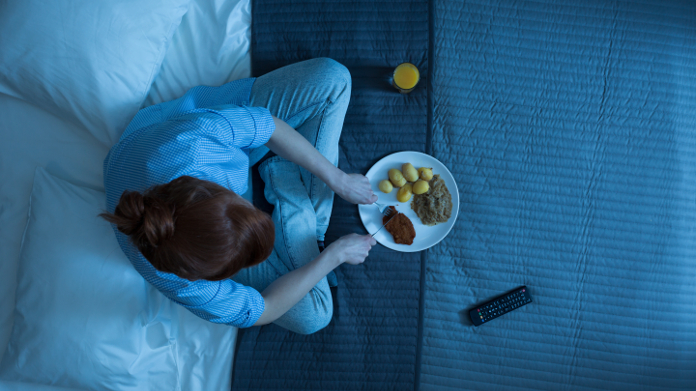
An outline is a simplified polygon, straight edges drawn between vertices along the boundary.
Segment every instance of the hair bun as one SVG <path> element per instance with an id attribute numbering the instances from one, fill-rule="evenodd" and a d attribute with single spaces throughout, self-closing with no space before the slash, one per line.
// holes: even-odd
<path id="1" fill-rule="evenodd" d="M 127 191 L 123 193 L 114 213 L 115 219 L 109 220 L 116 224 L 118 230 L 126 235 L 130 236 L 138 247 L 143 246 L 146 248 L 159 246 L 163 241 L 172 237 L 174 233 L 174 218 L 173 214 L 174 210 L 163 202 L 156 198 L 147 196 L 135 191 Z"/>
<path id="2" fill-rule="evenodd" d="M 141 229 L 145 207 L 143 195 L 138 192 L 130 191 L 125 191 L 122 195 L 117 206 L 116 206 L 114 214 L 116 218 L 112 222 L 116 224 L 119 231 L 129 236 L 136 234 Z"/>
<path id="3" fill-rule="evenodd" d="M 143 197 L 144 205 L 144 212 L 142 222 L 142 229 L 145 235 L 152 246 L 157 247 L 164 241 L 171 238 L 174 233 L 175 224 L 174 223 L 174 209 L 158 199 L 150 197 Z"/>

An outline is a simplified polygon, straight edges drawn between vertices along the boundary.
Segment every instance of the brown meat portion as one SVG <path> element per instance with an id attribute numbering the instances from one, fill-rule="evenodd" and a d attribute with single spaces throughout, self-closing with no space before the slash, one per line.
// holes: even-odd
<path id="1" fill-rule="evenodd" d="M 387 216 L 383 216 L 383 224 L 388 224 L 384 227 L 394 238 L 394 242 L 400 244 L 411 245 L 416 235 L 415 229 L 412 223 L 408 217 L 401 213 L 397 212 L 394 206 L 390 206 L 391 209 L 398 214 L 390 220 Z"/>

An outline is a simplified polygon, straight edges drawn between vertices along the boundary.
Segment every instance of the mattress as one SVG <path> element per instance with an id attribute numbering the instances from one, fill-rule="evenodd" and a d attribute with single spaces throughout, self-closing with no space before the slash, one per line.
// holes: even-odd
<path id="1" fill-rule="evenodd" d="M 353 75 L 353 91 L 342 135 L 340 168 L 363 173 L 380 158 L 393 151 L 412 150 L 427 152 L 446 164 L 455 177 L 461 199 L 460 214 L 453 230 L 440 244 L 422 253 L 404 254 L 376 246 L 363 267 L 340 267 L 334 319 L 327 328 L 312 336 L 297 336 L 272 325 L 243 331 L 238 340 L 232 389 L 420 389 L 425 390 L 696 389 L 696 111 L 696 22 L 696 5 L 690 2 L 649 0 L 640 2 L 494 1 L 331 2 L 312 0 L 294 3 L 254 0 L 252 24 L 253 69 L 255 75 L 307 58 L 328 56 L 346 65 Z M 526 284 L 535 302 L 480 327 L 473 327 L 466 314 L 479 303 Z M 399 62 L 416 63 L 424 77 L 413 93 L 401 96 L 389 87 L 389 73 Z M 364 232 L 355 206 L 336 200 L 328 239 L 352 232 Z"/>

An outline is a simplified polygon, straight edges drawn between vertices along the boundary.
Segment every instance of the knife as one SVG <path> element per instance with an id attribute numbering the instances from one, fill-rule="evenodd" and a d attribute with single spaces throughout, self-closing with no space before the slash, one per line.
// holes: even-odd
<path id="1" fill-rule="evenodd" d="M 398 212 L 397 212 L 381 227 L 374 233 L 371 236 L 373 237 L 383 228 L 397 215 L 398 215 Z"/>

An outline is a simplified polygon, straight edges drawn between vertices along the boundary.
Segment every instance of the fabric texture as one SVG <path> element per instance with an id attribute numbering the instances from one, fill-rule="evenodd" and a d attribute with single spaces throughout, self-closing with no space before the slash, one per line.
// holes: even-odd
<path id="1" fill-rule="evenodd" d="M 264 186 L 263 193 L 269 204 L 276 230 L 274 251 L 271 257 L 257 266 L 240 271 L 233 279 L 262 291 L 280 276 L 305 265 L 319 255 L 318 241 L 323 240 L 331 216 L 334 194 L 328 186 L 303 168 L 276 155 L 266 160 L 258 167 Z M 282 119 L 301 134 L 329 161 L 336 164 L 338 160 L 338 144 L 350 95 L 351 81 L 349 70 L 332 59 L 318 58 L 286 66 L 259 77 L 254 84 L 251 94 L 252 105 L 267 107 L 272 114 Z M 333 302 L 327 279 L 323 278 L 303 299 L 273 323 L 288 330 L 302 334 L 311 334 L 325 327 L 331 320 L 333 313 Z M 266 152 L 268 148 L 259 148 L 251 153 L 259 157 Z M 251 158 L 253 164 L 258 158 Z"/>
<path id="2" fill-rule="evenodd" d="M 418 66 L 423 76 L 427 75 L 427 1 L 391 2 L 298 1 L 297 2 L 255 1 L 252 5 L 252 67 L 258 83 L 265 74 L 287 65 L 314 58 L 329 57 L 346 66 L 352 79 L 351 97 L 345 117 L 338 150 L 339 168 L 348 173 L 366 173 L 368 168 L 383 156 L 406 149 L 424 150 L 426 146 L 427 106 L 425 80 L 410 95 L 401 95 L 388 83 L 392 71 L 400 62 L 410 62 Z M 233 389 L 361 390 L 368 389 L 412 389 L 417 347 L 420 254 L 399 254 L 376 245 L 363 265 L 337 267 L 338 286 L 333 290 L 334 318 L 327 327 L 309 336 L 292 333 L 275 325 L 240 330 L 234 368 Z M 357 206 L 335 197 L 330 223 L 324 239 L 327 245 L 344 235 L 352 233 L 367 234 L 357 215 Z M 255 199 L 262 194 L 254 188 Z"/>
<path id="3" fill-rule="evenodd" d="M 448 166 L 460 185 L 461 213 L 450 236 L 427 253 L 420 390 L 479 389 L 495 386 L 496 390 L 687 390 L 696 388 L 696 146 L 696 100 L 687 98 L 696 92 L 696 3 L 675 1 L 611 2 L 436 1 L 434 5 L 433 102 L 432 154 Z M 527 285 L 535 302 L 474 329 L 458 313 L 521 285 Z"/>
<path id="4" fill-rule="evenodd" d="M 29 383 L 11 382 L 7 381 L 0 381 L 0 390 L 5 391 L 86 391 L 83 389 L 71 388 L 59 387 L 44 385 L 35 384 Z"/>
<path id="5" fill-rule="evenodd" d="M 242 270 L 233 277 L 234 281 L 254 288 L 261 292 L 278 278 L 298 268 L 317 257 L 319 253 L 314 234 L 316 218 L 303 184 L 298 165 L 276 156 L 265 161 L 259 168 L 265 187 L 264 194 L 269 203 L 274 206 L 273 220 L 277 231 L 274 251 L 268 259 L 257 265 Z M 272 323 L 293 332 L 303 334 L 312 334 L 325 327 L 332 320 L 334 302 L 325 276 L 296 305 Z"/>
<path id="6" fill-rule="evenodd" d="M 0 294 L 0 359 L 5 354 L 14 323 L 15 301 L 22 236 L 28 220 L 29 202 L 36 167 L 45 167 L 50 174 L 73 184 L 104 192 L 102 164 L 110 148 L 141 105 L 135 102 L 114 138 L 107 143 L 98 141 L 76 118 L 72 108 L 58 118 L 26 100 L 17 99 L 3 93 L 0 97 L 0 175 L 6 185 L 0 187 Z M 252 76 L 249 66 L 241 64 L 249 59 L 249 42 L 239 39 L 238 29 L 249 33 L 250 15 L 237 8 L 230 15 L 230 9 L 241 6 L 249 12 L 249 2 L 194 0 L 198 7 L 192 5 L 174 34 L 181 36 L 183 24 L 188 19 L 188 28 L 200 32 L 203 25 L 218 32 L 215 38 L 208 33 L 191 36 L 192 40 L 171 41 L 159 72 L 153 74 L 159 91 L 177 91 L 177 95 L 166 100 L 179 97 L 190 88 L 199 85 L 220 85 L 228 81 Z M 173 333 L 178 365 L 168 370 L 178 374 L 182 390 L 228 389 L 237 328 L 205 321 L 179 306 L 172 305 Z M 101 23 L 112 31 L 120 31 L 122 39 L 127 34 L 141 34 L 149 28 L 139 21 L 139 30 L 134 30 L 131 21 L 146 19 L 151 23 L 159 18 L 149 11 L 149 2 L 119 2 L 93 2 L 88 5 L 78 3 L 80 10 L 92 9 L 93 4 L 100 3 L 100 9 L 112 10 L 116 7 L 124 7 L 121 11 L 93 12 L 87 17 L 64 26 L 56 21 L 68 20 L 71 15 L 65 15 L 58 19 L 49 9 L 63 8 L 75 2 L 36 5 L 30 11 L 39 15 L 22 14 L 14 23 L 33 20 L 32 31 L 47 29 L 45 40 L 78 26 L 86 32 Z M 115 49 L 118 39 L 79 54 L 69 50 L 86 38 L 96 39 L 95 32 L 68 39 L 52 48 L 59 56 L 72 55 L 85 66 L 99 60 L 91 57 Z M 85 240 L 100 250 L 91 254 L 90 262 L 109 256 L 108 251 L 122 252 L 115 243 L 113 230 L 89 230 Z M 93 359 L 103 346 L 113 342 L 96 334 L 97 339 L 85 339 L 82 345 L 61 346 L 59 353 L 46 348 L 41 353 L 55 358 L 53 365 L 63 365 L 65 355 L 62 350 L 89 349 L 83 356 Z M 0 381 L 0 390 L 47 390 L 55 387 L 35 384 L 39 376 L 23 382 Z M 117 96 L 110 96 L 120 90 L 112 86 L 97 98 L 109 106 L 137 90 L 147 94 L 147 86 L 134 88 Z M 58 288 L 78 292 L 88 298 L 96 294 L 92 285 L 65 279 Z M 119 70 L 133 72 L 143 67 L 148 55 L 120 58 L 128 64 L 118 66 Z M 94 81 L 92 72 L 68 75 L 77 78 L 81 86 L 93 83 L 120 82 L 104 78 Z M 69 316 L 89 317 L 89 305 L 80 310 L 80 301 L 74 301 Z M 22 66 L 49 66 L 46 56 L 35 56 Z M 186 62 L 168 60 L 173 49 L 196 59 Z M 50 369 L 55 376 L 52 384 L 75 373 L 62 367 L 62 371 Z M 161 46 L 143 47 L 149 40 L 139 38 L 131 50 L 158 50 Z M 1 2 L 1 17 L 8 16 L 9 8 L 23 6 L 16 2 Z M 9 23 L 4 20 L 0 40 L 22 38 L 18 30 L 6 36 L 4 28 Z M 90 86 L 79 92 L 69 87 L 60 92 L 70 95 L 97 91 Z M 132 328 L 130 334 L 121 336 L 124 341 L 136 338 L 141 329 Z M 47 261 L 60 262 L 63 258 L 37 251 Z M 174 75 L 164 70 L 167 62 L 179 65 Z M 55 229 L 36 241 L 49 242 L 55 237 Z M 168 14 L 179 1 L 161 3 Z M 94 272 L 98 279 L 103 269 L 86 268 L 83 273 Z M 100 205 L 93 208 L 96 214 L 105 211 L 103 198 Z M 119 258 L 133 273 L 133 267 L 122 254 Z M 39 48 L 27 44 L 21 49 L 28 53 Z M 88 389 L 109 389 L 108 382 Z M 109 292 L 102 291 L 105 303 L 112 300 Z M 128 15 L 128 9 L 136 9 L 144 15 Z M 135 74 L 126 74 L 121 82 L 130 82 Z M 202 54 L 219 52 L 222 56 L 215 58 Z M 0 57 L 6 54 L 7 45 L 3 44 Z M 126 371 L 125 367 L 113 367 L 115 372 Z M 160 296 L 152 286 L 140 293 L 151 291 Z M 53 19 L 38 23 L 38 17 Z M 50 63 L 59 64 L 58 58 L 51 58 Z M 143 376 L 140 384 L 147 383 L 148 376 Z M 212 18 L 225 25 L 213 25 Z M 185 73 L 188 77 L 174 80 Z M 95 218 L 94 224 L 105 223 Z M 23 86 L 32 84 L 21 80 Z M 116 63 L 113 58 L 108 66 Z"/>
<path id="7" fill-rule="evenodd" d="M 25 100 L 14 98 L 4 93 L 0 95 L 0 175 L 6 185 L 0 187 L 0 321 L 0 362 L 5 353 L 14 323 L 15 297 L 22 236 L 28 220 L 29 202 L 36 167 L 45 167 L 48 172 L 71 183 L 103 192 L 102 163 L 110 148 L 141 105 L 140 98 L 109 143 L 100 142 L 70 113 L 62 113 L 60 118 Z M 172 39 L 159 72 L 153 74 L 158 91 L 175 91 L 179 94 L 165 100 L 179 97 L 190 88 L 199 85 L 220 85 L 228 81 L 251 76 L 249 46 L 239 35 L 250 34 L 250 2 L 194 0 L 188 10 Z M 99 61 L 90 56 L 103 55 L 103 50 L 113 50 L 120 41 L 116 39 L 78 54 L 70 49 L 87 39 L 97 39 L 91 27 L 101 25 L 125 38 L 131 34 L 141 34 L 150 28 L 140 21 L 136 31 L 130 21 L 147 19 L 147 23 L 156 22 L 159 16 L 149 12 L 149 2 L 93 2 L 87 5 L 73 2 L 45 3 L 36 8 L 37 2 L 0 2 L 1 18 L 9 17 L 9 7 L 21 7 L 25 4 L 35 4 L 28 14 L 16 15 L 16 20 L 9 22 L 3 18 L 0 57 L 8 54 L 6 39 L 24 40 L 18 31 L 6 34 L 5 26 L 32 21 L 31 29 L 36 32 L 50 25 L 56 34 L 75 28 L 92 32 L 66 41 L 51 48 L 61 56 L 71 55 L 83 65 Z M 176 328 L 176 349 L 179 365 L 171 370 L 178 373 L 182 390 L 228 389 L 237 328 L 206 322 L 182 307 L 172 305 Z M 68 75 L 79 79 L 80 86 L 102 83 L 130 82 L 152 51 L 160 49 L 159 45 L 143 48 L 151 40 L 142 38 L 124 50 L 149 51 L 145 56 L 124 56 L 117 61 L 124 61 L 117 68 L 135 73 L 118 76 L 110 81 L 106 78 L 93 79 L 91 71 Z M 129 88 L 126 92 L 114 87 L 106 90 L 86 87 L 82 90 L 62 89 L 63 95 L 93 93 L 88 105 L 95 101 L 110 104 L 137 91 L 145 95 L 148 86 Z M 61 15 L 60 19 L 51 11 L 77 3 L 81 9 L 90 9 L 98 3 L 101 9 L 113 10 L 117 7 L 125 7 L 120 11 L 94 12 L 80 20 L 74 20 L 64 26 L 56 22 L 69 20 L 72 15 Z M 113 230 L 96 230 L 85 240 L 99 242 L 100 251 L 114 250 L 115 243 Z M 45 390 L 54 388 L 35 384 L 33 379 L 28 382 L 0 382 L 0 390 Z M 62 63 L 56 57 L 36 56 L 24 63 L 24 67 L 45 66 Z M 206 26 L 206 33 L 174 41 L 187 20 L 189 29 L 200 32 Z M 80 347 L 100 352 L 98 345 L 109 343 L 100 337 Z M 75 284 L 66 279 L 62 289 L 78 290 L 82 287 L 90 290 L 90 284 Z M 174 51 L 195 57 L 186 62 L 169 58 Z M 167 15 L 180 2 L 160 2 Z M 38 49 L 38 45 L 25 43 L 22 48 L 25 54 Z M 133 269 L 124 254 L 121 259 L 128 268 Z M 76 345 L 59 347 L 66 350 L 81 348 Z M 63 356 L 61 351 L 53 356 L 58 363 Z M 141 15 L 127 15 L 135 7 Z M 167 68 L 167 63 L 180 65 L 177 69 Z M 86 269 L 99 275 L 104 270 Z M 90 389 L 109 389 L 104 384 Z M 41 39 L 53 42 L 55 37 L 48 36 Z M 80 316 L 90 316 L 87 312 L 79 311 Z M 25 87 L 32 83 L 19 81 Z M 221 53 L 218 57 L 204 54 Z M 40 240 L 48 241 L 53 234 Z M 104 211 L 100 206 L 95 214 Z M 75 311 L 80 303 L 73 303 Z M 127 335 L 124 340 L 137 337 Z M 117 63 L 112 57 L 110 65 Z"/>
<path id="8" fill-rule="evenodd" d="M 154 185 L 163 184 L 181 176 L 186 175 L 215 182 L 241 195 L 245 193 L 248 184 L 249 150 L 267 143 L 275 127 L 271 115 L 266 108 L 246 106 L 254 79 L 244 79 L 217 87 L 195 87 L 179 99 L 142 109 L 135 117 L 119 141 L 111 150 L 104 163 L 104 180 L 107 197 L 107 211 L 113 212 L 122 193 L 126 190 L 142 192 Z M 124 252 L 144 278 L 169 298 L 185 307 L 198 316 L 211 322 L 244 327 L 252 326 L 264 311 L 264 302 L 259 292 L 228 279 L 220 281 L 189 281 L 172 274 L 156 270 L 131 243 L 129 238 L 114 228 L 117 238 Z"/>
<path id="9" fill-rule="evenodd" d="M 339 151 L 339 142 L 346 112 L 349 102 L 352 82 L 350 72 L 341 64 L 329 58 L 318 58 L 289 65 L 259 77 L 252 88 L 250 100 L 252 106 L 266 107 L 272 114 L 281 119 L 301 134 L 332 164 L 338 165 Z M 328 227 L 333 205 L 334 193 L 325 183 L 317 178 L 303 167 L 299 167 L 303 184 L 316 221 L 316 241 L 323 241 Z M 269 149 L 261 147 L 252 152 L 250 159 L 254 165 Z M 311 216 L 305 220 L 312 220 Z"/>
<path id="10" fill-rule="evenodd" d="M 376 246 L 362 268 L 341 268 L 332 324 L 313 336 L 296 336 L 274 327 L 246 330 L 239 337 L 233 384 L 235 390 L 299 389 L 388 390 L 539 390 L 640 389 L 690 390 L 696 388 L 696 268 L 693 261 L 696 249 L 696 104 L 692 96 L 696 86 L 696 3 L 680 1 L 605 2 L 539 1 L 328 2 L 316 0 L 293 2 L 255 0 L 252 8 L 253 68 L 256 75 L 299 60 L 326 55 L 346 65 L 353 75 L 353 88 L 340 145 L 340 168 L 364 172 L 388 151 L 421 150 L 443 161 L 455 177 L 461 199 L 460 214 L 452 231 L 441 243 L 420 254 L 395 253 Z M 482 326 L 474 328 L 467 319 L 469 308 L 521 285 L 527 286 L 535 302 Z M 355 207 L 336 200 L 326 243 L 346 232 L 364 232 Z M 423 78 L 412 93 L 400 96 L 389 84 L 389 74 L 402 61 L 417 65 Z"/>
<path id="11" fill-rule="evenodd" d="M 58 118 L 24 101 L 0 93 L 0 176 L 6 185 L 0 186 L 0 228 L 0 300 L 0 362 L 6 350 L 14 323 L 14 313 L 16 301 L 17 273 L 20 258 L 22 237 L 28 220 L 29 203 L 36 167 L 50 167 L 52 173 L 77 185 L 103 191 L 103 185 L 101 164 L 108 151 L 107 147 L 76 125 Z"/>
<path id="12" fill-rule="evenodd" d="M 191 88 L 202 85 L 211 86 L 218 86 L 234 80 L 251 77 L 250 41 L 251 37 L 251 0 L 191 0 L 189 7 L 172 38 L 161 66 L 143 103 L 145 107 L 179 98 Z"/>
<path id="13" fill-rule="evenodd" d="M 162 62 L 170 40 L 189 5 L 190 0 L 146 0 L 98 1 L 88 0 L 50 2 L 32 0 L 28 1 L 3 1 L 0 7 L 0 92 L 29 102 L 61 118 L 69 120 L 85 128 L 104 145 L 113 145 L 128 122 L 139 109 Z"/>
<path id="14" fill-rule="evenodd" d="M 140 390 L 144 379 L 172 391 L 180 386 L 179 381 L 175 323 L 172 318 L 171 303 L 147 284 L 122 255 L 108 223 L 97 216 L 104 208 L 104 193 L 74 185 L 57 178 L 38 167 L 31 196 L 30 216 L 24 236 L 18 274 L 17 302 L 12 336 L 0 368 L 0 378 L 10 381 L 19 381 L 85 389 Z"/>
<path id="15" fill-rule="evenodd" d="M 0 381 L 0 390 L 50 390 L 45 384 L 86 390 L 105 389 L 123 390 L 140 389 L 145 381 L 175 390 L 229 388 L 229 374 L 238 329 L 205 321 L 163 297 L 137 273 L 120 248 L 108 223 L 97 216 L 105 207 L 105 192 L 63 180 L 39 167 L 36 171 L 31 197 L 30 216 L 22 244 L 15 319 L 11 343 L 0 366 L 0 378 L 16 382 Z M 101 156 L 93 156 L 93 161 L 101 161 Z M 96 144 L 93 138 L 86 138 Z"/>

